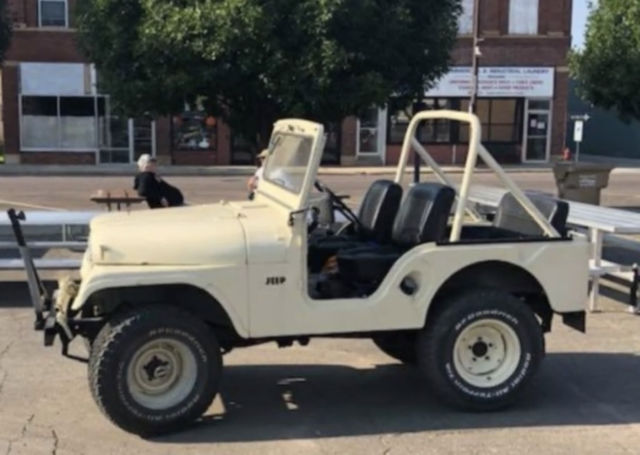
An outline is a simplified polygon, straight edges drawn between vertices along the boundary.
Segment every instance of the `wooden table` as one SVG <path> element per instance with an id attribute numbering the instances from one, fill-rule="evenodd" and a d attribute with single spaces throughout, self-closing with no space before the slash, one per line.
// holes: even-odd
<path id="1" fill-rule="evenodd" d="M 588 229 L 589 237 L 592 244 L 592 256 L 589 264 L 592 281 L 592 286 L 590 294 L 590 311 L 596 311 L 599 292 L 599 280 L 601 276 L 608 274 L 622 278 L 630 282 L 632 286 L 631 290 L 634 295 L 638 284 L 638 274 L 637 267 L 613 263 L 602 259 L 603 242 L 605 234 L 620 235 L 635 235 L 640 234 L 640 214 L 629 211 L 570 201 L 566 201 L 569 205 L 568 224 Z M 501 199 L 508 190 L 497 187 L 477 186 L 471 189 L 470 199 L 474 202 L 491 207 L 497 207 Z M 635 294 L 630 300 L 634 300 Z"/>
<path id="2" fill-rule="evenodd" d="M 119 212 L 124 204 L 128 211 L 132 204 L 142 203 L 146 200 L 144 197 L 139 196 L 135 190 L 119 189 L 121 190 L 99 190 L 90 197 L 90 200 L 99 204 L 106 204 L 108 211 L 112 211 L 112 204 L 114 204 Z"/>

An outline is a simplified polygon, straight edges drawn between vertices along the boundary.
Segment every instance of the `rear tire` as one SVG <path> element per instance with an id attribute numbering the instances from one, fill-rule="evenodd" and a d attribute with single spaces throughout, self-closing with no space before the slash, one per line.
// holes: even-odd
<path id="1" fill-rule="evenodd" d="M 417 342 L 418 365 L 431 384 L 436 395 L 459 407 L 483 411 L 498 409 L 511 403 L 532 378 L 544 354 L 544 340 L 541 327 L 531 309 L 522 301 L 510 294 L 495 290 L 474 290 L 451 298 L 442 304 L 438 312 L 430 317 L 424 330 L 419 334 Z"/>
<path id="2" fill-rule="evenodd" d="M 416 340 L 417 332 L 387 332 L 389 333 L 376 334 L 372 339 L 375 345 L 382 351 L 389 356 L 403 363 L 410 365 L 414 365 L 417 363 L 416 344 Z"/>
<path id="3" fill-rule="evenodd" d="M 171 306 L 163 305 L 154 305 L 135 308 L 116 316 L 101 329 L 92 346 L 89 367 L 89 382 L 92 394 L 96 402 L 105 415 L 118 426 L 126 431 L 144 436 L 160 434 L 178 430 L 201 416 L 210 405 L 217 392 L 222 369 L 222 359 L 219 346 L 211 329 L 190 314 Z"/>

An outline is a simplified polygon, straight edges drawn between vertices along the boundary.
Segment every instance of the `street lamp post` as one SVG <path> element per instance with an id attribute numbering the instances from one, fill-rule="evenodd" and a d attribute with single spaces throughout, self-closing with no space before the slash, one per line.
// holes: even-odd
<path id="1" fill-rule="evenodd" d="M 478 93 L 479 77 L 479 60 L 480 54 L 479 44 L 481 40 L 479 37 L 479 0 L 474 0 L 473 15 L 473 35 L 472 58 L 472 88 L 470 96 L 469 109 L 469 113 L 474 113 L 476 108 L 476 102 Z"/>

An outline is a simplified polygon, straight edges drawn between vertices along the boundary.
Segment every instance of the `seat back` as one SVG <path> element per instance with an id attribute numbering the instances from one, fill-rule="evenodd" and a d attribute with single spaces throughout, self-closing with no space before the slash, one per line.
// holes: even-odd
<path id="1" fill-rule="evenodd" d="M 376 180 L 369 188 L 363 200 L 358 212 L 358 217 L 361 223 L 363 232 L 362 232 L 364 239 L 385 243 L 390 240 L 394 220 L 399 208 L 402 196 L 402 187 L 393 181 L 387 180 Z"/>
<path id="2" fill-rule="evenodd" d="M 420 183 L 413 185 L 403 201 L 394 223 L 392 237 L 394 244 L 403 247 L 411 247 L 421 243 L 441 240 L 446 230 L 456 192 L 451 187 L 437 183 Z"/>
<path id="3" fill-rule="evenodd" d="M 545 233 L 511 193 L 506 193 L 501 200 L 497 209 L 493 224 L 497 227 L 522 234 L 536 236 L 541 236 Z M 563 236 L 566 234 L 566 227 L 569 210 L 569 204 L 565 201 L 559 200 L 541 194 L 529 193 L 527 195 L 531 201 L 546 218 L 555 229 Z"/>

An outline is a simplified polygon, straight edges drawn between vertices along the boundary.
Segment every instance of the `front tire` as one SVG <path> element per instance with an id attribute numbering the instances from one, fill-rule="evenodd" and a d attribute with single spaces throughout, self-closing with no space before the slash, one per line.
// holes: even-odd
<path id="1" fill-rule="evenodd" d="M 495 290 L 475 290 L 448 299 L 431 319 L 418 337 L 417 348 L 419 366 L 433 387 L 436 395 L 459 407 L 483 411 L 498 409 L 512 403 L 534 374 L 544 354 L 544 342 L 542 330 L 532 310 L 522 301 L 510 294 Z"/>
<path id="2" fill-rule="evenodd" d="M 201 416 L 212 402 L 217 392 L 222 369 L 222 359 L 219 346 L 212 331 L 205 324 L 188 313 L 167 305 L 154 305 L 135 308 L 115 317 L 102 328 L 93 345 L 89 365 L 89 382 L 93 397 L 104 414 L 118 426 L 126 431 L 144 436 L 166 433 L 180 429 Z"/>

